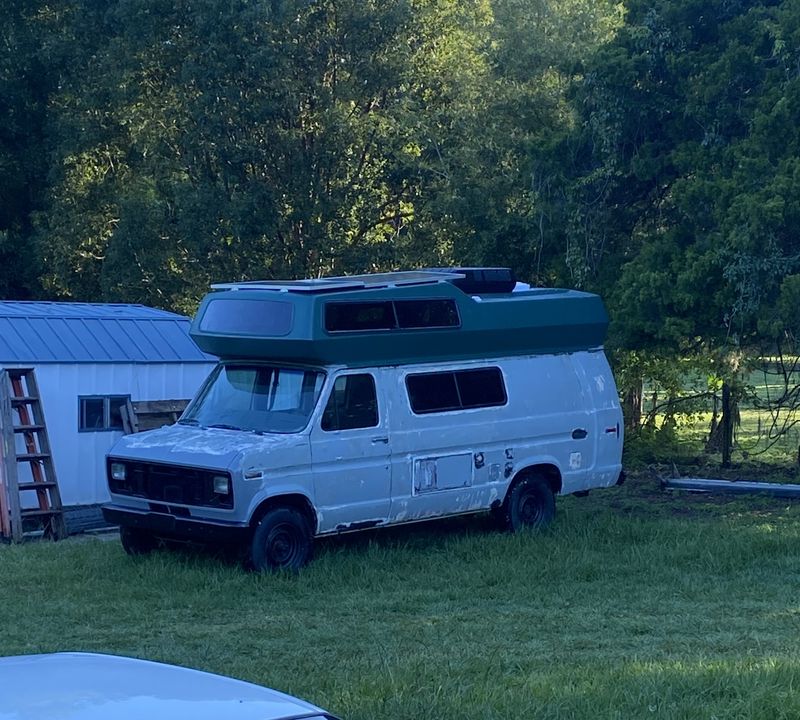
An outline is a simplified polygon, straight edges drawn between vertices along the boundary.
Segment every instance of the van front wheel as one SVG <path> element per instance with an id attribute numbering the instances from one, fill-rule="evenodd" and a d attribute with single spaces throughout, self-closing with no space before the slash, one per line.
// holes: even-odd
<path id="1" fill-rule="evenodd" d="M 257 571 L 276 571 L 285 570 L 296 573 L 310 560 L 312 551 L 312 536 L 306 519 L 296 510 L 286 507 L 270 509 L 259 522 L 253 534 L 250 557 L 252 568 Z"/>
<path id="2" fill-rule="evenodd" d="M 524 529 L 542 529 L 551 523 L 555 516 L 555 499 L 553 491 L 549 484 L 541 477 L 531 476 L 522 479 L 515 484 L 508 495 L 506 519 L 508 529 L 514 533 Z"/>
<path id="3" fill-rule="evenodd" d="M 139 556 L 148 554 L 156 548 L 157 542 L 153 536 L 145 531 L 122 525 L 119 529 L 122 547 L 129 556 Z"/>

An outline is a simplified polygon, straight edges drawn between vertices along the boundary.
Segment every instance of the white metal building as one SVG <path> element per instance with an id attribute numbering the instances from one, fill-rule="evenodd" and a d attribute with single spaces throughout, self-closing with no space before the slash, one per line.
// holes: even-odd
<path id="1" fill-rule="evenodd" d="M 65 506 L 92 505 L 109 500 L 105 474 L 105 454 L 123 432 L 120 408 L 126 401 L 190 399 L 213 367 L 215 359 L 202 353 L 188 335 L 190 319 L 182 316 L 138 305 L 1 301 L 0 306 L 0 368 L 34 368 L 37 379 L 62 499 Z"/>

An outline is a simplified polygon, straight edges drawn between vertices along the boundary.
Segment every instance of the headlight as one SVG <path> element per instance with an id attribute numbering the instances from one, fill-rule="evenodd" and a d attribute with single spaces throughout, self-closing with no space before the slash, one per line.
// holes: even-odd
<path id="1" fill-rule="evenodd" d="M 112 462 L 110 466 L 110 470 L 111 478 L 117 481 L 124 481 L 126 478 L 126 464 L 117 462 Z"/>
<path id="2" fill-rule="evenodd" d="M 230 492 L 230 481 L 229 477 L 217 475 L 212 478 L 214 493 L 220 495 L 228 495 Z"/>

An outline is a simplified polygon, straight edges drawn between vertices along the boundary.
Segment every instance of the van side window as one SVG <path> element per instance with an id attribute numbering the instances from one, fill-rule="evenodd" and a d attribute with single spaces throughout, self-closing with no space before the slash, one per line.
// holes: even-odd
<path id="1" fill-rule="evenodd" d="M 418 374 L 411 374 L 406 377 L 406 385 L 412 412 L 419 414 L 506 405 L 507 399 L 503 376 L 498 367 Z"/>
<path id="2" fill-rule="evenodd" d="M 378 425 L 378 410 L 374 378 L 371 374 L 343 375 L 336 379 L 322 417 L 321 427 L 323 431 L 331 431 L 373 427 Z"/>
<path id="3" fill-rule="evenodd" d="M 416 414 L 462 409 L 453 372 L 407 375 L 406 384 L 412 409 Z"/>
<path id="4" fill-rule="evenodd" d="M 507 399 L 503 376 L 499 368 L 488 368 L 457 371 L 455 375 L 461 401 L 462 407 L 467 408 L 487 407 L 505 405 Z"/>

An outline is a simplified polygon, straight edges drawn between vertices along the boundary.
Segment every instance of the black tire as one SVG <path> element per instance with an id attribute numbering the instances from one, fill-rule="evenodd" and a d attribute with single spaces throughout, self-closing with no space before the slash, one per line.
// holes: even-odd
<path id="1" fill-rule="evenodd" d="M 507 529 L 513 532 L 517 532 L 526 529 L 538 530 L 547 527 L 555 519 L 555 497 L 552 489 L 545 479 L 539 476 L 528 476 L 517 481 L 510 490 L 507 498 L 505 518 Z"/>
<path id="2" fill-rule="evenodd" d="M 122 546 L 126 553 L 131 556 L 139 556 L 148 554 L 154 550 L 157 546 L 157 541 L 155 537 L 145 531 L 125 526 L 120 526 L 120 538 Z"/>
<path id="3" fill-rule="evenodd" d="M 266 571 L 282 571 L 297 572 L 310 561 L 312 555 L 313 541 L 311 530 L 304 516 L 296 510 L 286 507 L 270 509 L 259 522 L 254 531 L 251 544 L 250 563 L 252 569 L 259 572 Z"/>

